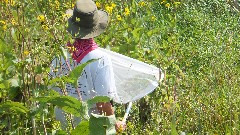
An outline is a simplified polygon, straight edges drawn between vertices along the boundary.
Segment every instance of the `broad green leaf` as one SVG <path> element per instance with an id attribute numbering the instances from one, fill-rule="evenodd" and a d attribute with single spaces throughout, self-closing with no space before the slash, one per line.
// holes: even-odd
<path id="1" fill-rule="evenodd" d="M 10 85 L 13 87 L 18 87 L 19 85 L 18 80 L 16 79 L 9 79 Z"/>
<path id="2" fill-rule="evenodd" d="M 22 103 L 19 102 L 7 101 L 1 104 L 0 105 L 0 109 L 2 113 L 9 113 L 9 110 L 15 113 L 26 113 L 30 110 L 29 109 L 25 107 Z"/>
<path id="3" fill-rule="evenodd" d="M 6 88 L 5 85 L 6 84 L 1 83 L 0 85 L 0 89 L 2 89 Z"/>
<path id="4" fill-rule="evenodd" d="M 110 98 L 106 96 L 97 96 L 91 99 L 87 100 L 88 107 L 90 108 L 95 104 L 99 102 L 110 102 Z"/>
<path id="5" fill-rule="evenodd" d="M 58 96 L 53 93 L 52 94 L 56 95 L 55 96 L 43 97 L 38 97 L 31 100 L 36 101 L 38 101 L 44 103 L 50 103 L 57 106 L 63 110 L 68 113 L 70 113 L 78 117 L 82 116 L 86 116 L 85 109 L 88 109 L 84 106 L 83 106 L 81 102 L 75 98 L 70 96 Z"/>
<path id="6" fill-rule="evenodd" d="M 69 96 L 60 96 L 58 97 L 54 97 L 47 102 L 50 103 L 51 103 L 58 106 L 60 108 L 66 112 L 69 113 L 73 114 L 73 115 L 78 117 L 82 116 L 80 114 L 81 107 L 82 105 L 80 101 L 73 97 Z"/>
<path id="7" fill-rule="evenodd" d="M 152 35 L 160 33 L 160 28 L 155 28 L 147 32 L 148 37 L 149 36 L 153 36 Z"/>
<path id="8" fill-rule="evenodd" d="M 43 72 L 42 67 L 43 66 L 40 65 L 36 66 L 34 72 L 37 74 L 39 74 Z"/>
<path id="9" fill-rule="evenodd" d="M 89 135 L 89 121 L 81 121 L 79 125 L 71 132 L 71 135 Z"/>
<path id="10" fill-rule="evenodd" d="M 89 125 L 90 134 L 88 135 L 111 135 L 116 134 L 115 126 L 116 120 L 115 115 L 105 116 L 101 115 L 93 114 L 90 116 Z"/>
<path id="11" fill-rule="evenodd" d="M 65 131 L 61 130 L 57 130 L 55 135 L 68 135 Z"/>
<path id="12" fill-rule="evenodd" d="M 98 59 L 94 59 L 87 61 L 87 62 L 80 65 L 74 68 L 70 73 L 68 77 L 72 79 L 73 79 L 73 86 L 77 87 L 78 78 L 80 77 L 83 70 L 88 64 L 97 60 Z"/>

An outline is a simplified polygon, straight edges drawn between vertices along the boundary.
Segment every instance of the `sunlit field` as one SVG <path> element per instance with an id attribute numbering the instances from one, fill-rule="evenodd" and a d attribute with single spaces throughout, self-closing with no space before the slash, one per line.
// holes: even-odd
<path id="1" fill-rule="evenodd" d="M 95 39 L 99 46 L 128 56 L 164 69 L 165 78 L 154 92 L 135 102 L 128 117 L 126 130 L 118 134 L 135 135 L 175 135 L 179 134 L 186 135 L 240 135 L 240 26 L 240 16 L 239 9 L 240 3 L 234 0 L 117 0 L 96 0 L 96 4 L 99 9 L 106 10 L 110 16 L 109 25 L 106 31 Z M 66 46 L 67 42 L 73 42 L 71 35 L 66 31 L 68 15 L 65 11 L 74 7 L 75 0 L 0 0 L 0 102 L 0 134 L 22 135 L 55 134 L 88 134 L 89 121 L 84 117 L 88 103 L 81 102 L 72 97 L 62 96 L 50 89 L 50 85 L 59 85 L 63 87 L 65 83 L 78 78 L 70 75 L 68 80 L 63 78 L 52 79 L 48 77 L 49 67 L 53 57 L 64 56 L 68 50 Z M 73 127 L 69 121 L 69 127 L 65 129 L 61 128 L 61 123 L 54 118 L 54 106 L 60 107 L 68 113 L 85 119 L 78 126 Z M 122 119 L 126 105 L 115 104 L 116 119 Z M 95 100 L 108 100 L 102 96 Z"/>

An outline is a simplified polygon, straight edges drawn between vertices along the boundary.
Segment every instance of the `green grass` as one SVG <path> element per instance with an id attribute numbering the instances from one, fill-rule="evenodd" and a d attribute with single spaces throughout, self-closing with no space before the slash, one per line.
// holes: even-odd
<path id="1" fill-rule="evenodd" d="M 205 0 L 194 1 L 188 0 L 182 0 L 178 6 L 173 3 L 177 1 L 168 0 L 164 3 L 161 1 L 144 1 L 145 5 L 142 7 L 138 4 L 139 0 L 111 0 L 107 1 L 99 0 L 102 9 L 113 1 L 116 5 L 112 12 L 110 24 L 106 32 L 95 39 L 101 47 L 108 47 L 112 50 L 163 68 L 166 74 L 165 79 L 155 91 L 148 96 L 134 103 L 130 116 L 128 120 L 126 134 L 146 134 L 153 135 L 164 134 L 173 134 L 184 132 L 188 134 L 229 134 L 236 135 L 240 134 L 240 43 L 239 12 L 235 10 L 224 0 L 215 0 L 211 1 Z M 47 73 L 49 70 L 48 66 L 53 56 L 61 55 L 60 47 L 67 43 L 71 38 L 69 34 L 65 31 L 66 22 L 63 17 L 66 9 L 71 8 L 72 2 L 63 0 L 59 0 L 59 8 L 57 2 L 53 0 L 35 2 L 29 0 L 25 1 L 16 1 L 15 5 L 6 4 L 4 1 L 0 3 L 0 19 L 6 23 L 0 22 L 0 60 L 1 64 L 0 69 L 0 119 L 0 134 L 33 134 L 34 130 L 38 134 L 51 133 L 57 131 L 62 132 L 58 122 L 54 118 L 52 106 L 41 106 L 45 109 L 37 109 L 35 104 L 30 99 L 40 96 L 45 96 L 49 94 L 47 86 L 48 84 Z M 116 110 L 116 116 L 123 117 L 124 112 L 123 105 L 117 105 Z M 45 15 L 45 21 L 41 22 L 36 18 L 40 15 Z M 130 10 L 130 15 L 127 16 L 123 14 L 127 6 Z M 11 112 L 7 114 L 6 105 L 10 108 Z M 122 17 L 121 21 L 117 20 L 117 15 Z M 40 82 L 36 81 L 36 76 L 41 78 Z M 167 2 L 170 3 L 170 9 L 166 7 Z M 12 105 L 8 100 L 15 101 Z M 14 18 L 16 24 L 11 23 Z M 44 25 L 49 28 L 42 27 Z M 4 26 L 8 26 L 6 30 Z M 21 102 L 22 104 L 14 103 Z"/>

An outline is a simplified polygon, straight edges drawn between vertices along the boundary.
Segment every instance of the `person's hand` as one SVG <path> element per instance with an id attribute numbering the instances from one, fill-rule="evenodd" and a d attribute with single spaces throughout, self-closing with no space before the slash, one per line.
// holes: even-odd
<path id="1" fill-rule="evenodd" d="M 117 121 L 115 125 L 115 128 L 118 133 L 119 133 L 123 132 L 126 128 L 126 123 L 121 121 Z"/>

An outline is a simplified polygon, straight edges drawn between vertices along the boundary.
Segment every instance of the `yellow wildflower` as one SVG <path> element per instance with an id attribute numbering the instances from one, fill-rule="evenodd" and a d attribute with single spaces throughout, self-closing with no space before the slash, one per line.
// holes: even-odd
<path id="1" fill-rule="evenodd" d="M 178 6 L 179 5 L 182 3 L 178 2 L 174 2 L 174 5 Z"/>
<path id="2" fill-rule="evenodd" d="M 10 0 L 10 3 L 13 7 L 15 5 L 15 1 L 14 0 Z"/>
<path id="3" fill-rule="evenodd" d="M 113 9 L 113 7 L 112 6 L 108 6 L 108 4 L 105 8 L 107 12 L 111 14 Z"/>
<path id="4" fill-rule="evenodd" d="M 112 8 L 115 8 L 116 6 L 115 2 L 114 4 L 113 2 L 111 5 Z"/>
<path id="5" fill-rule="evenodd" d="M 2 20 L 0 22 L 2 25 L 6 25 L 6 22 Z"/>
<path id="6" fill-rule="evenodd" d="M 151 18 L 152 21 L 155 21 L 156 19 L 155 15 L 154 17 L 153 15 Z"/>
<path id="7" fill-rule="evenodd" d="M 14 18 L 13 20 L 12 18 L 11 23 L 12 25 L 16 25 L 17 24 Z"/>
<path id="8" fill-rule="evenodd" d="M 166 3 L 166 0 L 164 0 L 160 3 L 162 4 Z"/>
<path id="9" fill-rule="evenodd" d="M 3 25 L 3 30 L 6 30 L 7 29 L 7 25 Z"/>
<path id="10" fill-rule="evenodd" d="M 48 30 L 50 28 L 46 25 L 42 25 L 43 30 Z"/>
<path id="11" fill-rule="evenodd" d="M 181 3 L 179 2 L 174 2 L 175 5 L 179 5 Z"/>
<path id="12" fill-rule="evenodd" d="M 99 9 L 101 6 L 100 2 L 96 2 L 96 5 Z"/>
<path id="13" fill-rule="evenodd" d="M 62 16 L 64 20 L 66 20 L 71 17 L 71 14 L 67 13 L 65 14 L 62 15 Z"/>
<path id="14" fill-rule="evenodd" d="M 30 54 L 29 53 L 28 51 L 24 51 L 24 55 L 26 56 Z"/>
<path id="15" fill-rule="evenodd" d="M 146 5 L 147 4 L 143 1 L 142 1 L 137 4 L 141 7 L 142 7 Z"/>
<path id="16" fill-rule="evenodd" d="M 58 11 L 60 6 L 60 5 L 59 1 L 56 0 L 55 2 L 55 6 Z"/>
<path id="17" fill-rule="evenodd" d="M 44 15 L 40 15 L 36 18 L 41 22 L 44 22 L 45 20 L 45 19 Z"/>
<path id="18" fill-rule="evenodd" d="M 130 12 L 129 8 L 125 8 L 125 11 L 124 13 L 127 17 L 130 13 Z"/>
<path id="19" fill-rule="evenodd" d="M 166 3 L 165 6 L 165 7 L 170 8 L 170 3 Z"/>
<path id="20" fill-rule="evenodd" d="M 123 20 L 122 19 L 120 15 L 117 15 L 117 20 L 119 21 Z"/>

